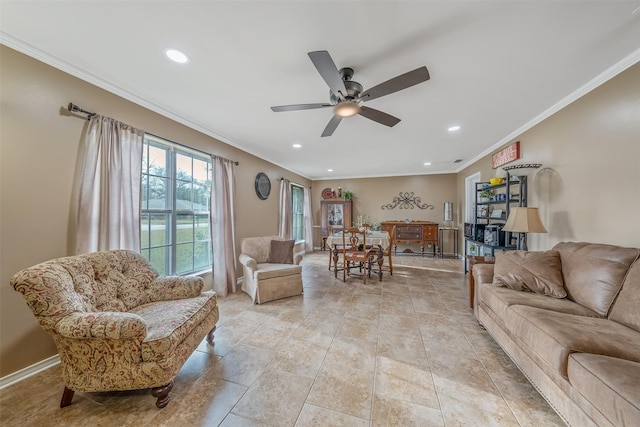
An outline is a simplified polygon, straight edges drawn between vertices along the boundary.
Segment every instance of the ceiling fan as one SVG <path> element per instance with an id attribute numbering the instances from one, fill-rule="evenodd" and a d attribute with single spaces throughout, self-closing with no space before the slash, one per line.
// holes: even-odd
<path id="1" fill-rule="evenodd" d="M 322 133 L 322 137 L 331 136 L 343 118 L 358 114 L 369 119 L 387 126 L 392 127 L 401 121 L 400 119 L 378 110 L 364 106 L 360 104 L 407 88 L 426 81 L 430 78 L 428 69 L 424 66 L 395 77 L 369 89 L 364 92 L 362 85 L 357 82 L 351 80 L 354 73 L 353 68 L 343 68 L 338 70 L 328 51 L 316 51 L 307 53 L 321 76 L 330 88 L 330 103 L 301 104 L 270 107 L 275 112 L 291 111 L 334 107 L 334 114 Z"/>

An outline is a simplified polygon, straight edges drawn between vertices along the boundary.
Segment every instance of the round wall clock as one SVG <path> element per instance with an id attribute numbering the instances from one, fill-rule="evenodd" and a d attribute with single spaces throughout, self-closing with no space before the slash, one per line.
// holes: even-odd
<path id="1" fill-rule="evenodd" d="M 266 200 L 270 194 L 271 186 L 270 180 L 266 174 L 262 172 L 257 174 L 255 181 L 255 190 L 258 197 L 262 200 Z"/>

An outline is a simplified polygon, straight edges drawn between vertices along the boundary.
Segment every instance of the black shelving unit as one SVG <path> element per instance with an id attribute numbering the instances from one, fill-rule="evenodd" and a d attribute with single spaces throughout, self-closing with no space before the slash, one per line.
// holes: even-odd
<path id="1" fill-rule="evenodd" d="M 527 207 L 527 176 L 518 177 L 510 175 L 508 171 L 504 182 L 496 185 L 491 185 L 487 182 L 477 182 L 475 190 L 475 214 L 473 220 L 475 236 L 465 237 L 465 246 L 464 251 L 465 255 L 475 255 L 494 256 L 496 251 L 513 250 L 517 248 L 517 239 L 518 233 L 514 234 L 500 230 L 501 237 L 497 241 L 486 241 L 483 233 L 478 232 L 492 226 L 503 226 L 507 221 L 511 207 Z M 486 189 L 493 193 L 489 201 L 482 201 L 479 194 Z M 467 263 L 465 257 L 465 273 L 467 270 Z M 499 210 L 501 214 L 495 214 Z"/>

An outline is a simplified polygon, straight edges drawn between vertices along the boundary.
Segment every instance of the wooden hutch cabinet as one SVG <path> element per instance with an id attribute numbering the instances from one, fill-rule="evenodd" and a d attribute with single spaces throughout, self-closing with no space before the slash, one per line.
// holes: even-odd
<path id="1" fill-rule="evenodd" d="M 321 235 L 324 240 L 327 237 L 329 232 L 329 227 L 332 227 L 334 232 L 351 227 L 352 223 L 352 200 L 336 199 L 326 199 L 321 201 Z"/>
<path id="2" fill-rule="evenodd" d="M 427 221 L 412 221 L 408 222 L 402 221 L 386 221 L 381 223 L 381 228 L 389 233 L 395 255 L 397 248 L 397 243 L 420 243 L 421 255 L 424 256 L 424 248 L 426 244 L 431 244 L 433 248 L 433 253 L 434 257 L 438 243 L 438 223 Z"/>

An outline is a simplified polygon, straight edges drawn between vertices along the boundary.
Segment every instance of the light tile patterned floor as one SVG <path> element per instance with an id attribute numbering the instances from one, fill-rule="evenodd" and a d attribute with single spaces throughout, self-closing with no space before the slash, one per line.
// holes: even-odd
<path id="1" fill-rule="evenodd" d="M 307 254 L 303 262 L 305 295 L 254 306 L 247 295 L 241 292 L 219 299 L 220 319 L 213 346 L 203 342 L 186 363 L 176 379 L 169 406 L 159 411 L 148 391 L 109 393 L 77 393 L 71 406 L 60 410 L 59 403 L 63 387 L 57 366 L 0 391 L 0 424 L 7 426 L 188 426 L 473 426 L 561 426 L 562 422 L 488 334 L 479 327 L 468 304 L 467 284 L 462 261 L 415 256 L 395 256 L 393 277 L 385 273 L 382 283 L 373 277 L 365 286 L 360 279 L 353 278 L 344 283 L 327 270 L 327 251 Z"/>

